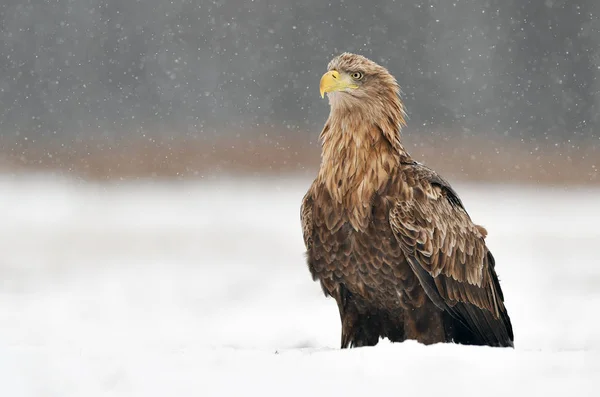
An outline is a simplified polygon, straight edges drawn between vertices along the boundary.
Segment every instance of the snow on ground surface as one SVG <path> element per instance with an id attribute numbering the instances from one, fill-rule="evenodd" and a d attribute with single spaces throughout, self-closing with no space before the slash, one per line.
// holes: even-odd
<path id="1" fill-rule="evenodd" d="M 600 190 L 548 189 L 454 184 L 474 220 L 489 229 L 488 244 L 494 254 L 516 335 L 515 350 L 449 345 L 422 346 L 416 343 L 392 344 L 383 340 L 377 347 L 342 351 L 338 349 L 340 326 L 335 301 L 323 297 L 318 284 L 312 281 L 304 261 L 298 208 L 310 180 L 244 180 L 106 185 L 35 178 L 2 177 L 0 185 L 0 396 L 198 396 L 259 395 L 263 396 L 444 395 L 499 395 L 529 393 L 536 395 L 598 395 L 597 379 L 600 372 L 600 227 Z"/>

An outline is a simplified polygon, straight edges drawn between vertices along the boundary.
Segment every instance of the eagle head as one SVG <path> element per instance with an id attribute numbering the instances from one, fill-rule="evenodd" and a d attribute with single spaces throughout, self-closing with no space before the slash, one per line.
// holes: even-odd
<path id="1" fill-rule="evenodd" d="M 400 89 L 396 80 L 386 68 L 363 56 L 345 52 L 332 59 L 328 65 L 328 70 L 322 77 L 320 83 L 320 92 L 322 98 L 327 92 L 331 107 L 342 105 L 354 106 L 361 104 L 361 106 L 375 105 L 386 106 L 389 100 L 395 101 L 399 100 Z"/>
<path id="2" fill-rule="evenodd" d="M 343 120 L 358 120 L 369 125 L 377 125 L 392 143 L 394 146 L 398 146 L 399 132 L 402 127 L 406 125 L 405 120 L 406 113 L 404 105 L 400 98 L 400 88 L 395 78 L 386 68 L 363 56 L 346 52 L 332 59 L 328 65 L 328 70 L 320 79 L 320 92 L 322 97 L 327 93 L 331 109 L 330 121 Z"/>

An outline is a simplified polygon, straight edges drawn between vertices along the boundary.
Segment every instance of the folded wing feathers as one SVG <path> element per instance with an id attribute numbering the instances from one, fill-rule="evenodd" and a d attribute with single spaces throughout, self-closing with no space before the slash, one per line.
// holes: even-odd
<path id="1" fill-rule="evenodd" d="M 430 194 L 416 194 L 414 200 L 407 201 L 399 200 L 390 213 L 392 229 L 402 245 L 435 280 L 435 284 L 441 296 L 450 303 L 463 302 L 470 303 L 482 309 L 489 310 L 494 317 L 499 318 L 501 303 L 496 295 L 495 286 L 491 283 L 488 273 L 487 248 L 479 226 L 474 225 L 462 207 L 454 206 L 443 194 L 434 197 Z"/>

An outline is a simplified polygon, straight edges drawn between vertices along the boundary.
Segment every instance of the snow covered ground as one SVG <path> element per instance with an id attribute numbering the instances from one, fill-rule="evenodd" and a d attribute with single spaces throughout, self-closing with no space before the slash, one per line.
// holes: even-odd
<path id="1" fill-rule="evenodd" d="M 506 186 L 477 186 L 454 183 L 472 217 L 489 229 L 488 243 L 494 253 L 516 336 L 514 350 L 449 345 L 421 346 L 416 343 L 392 344 L 382 341 L 377 347 L 339 351 L 339 320 L 335 301 L 325 298 L 305 267 L 298 209 L 309 180 L 238 180 L 199 182 L 122 184 L 114 186 L 40 178 L 4 177 L 0 181 L 0 396 L 250 396 L 457 395 L 499 395 L 529 393 L 536 395 L 598 395 L 597 381 L 600 371 L 600 190 L 529 189 Z"/>

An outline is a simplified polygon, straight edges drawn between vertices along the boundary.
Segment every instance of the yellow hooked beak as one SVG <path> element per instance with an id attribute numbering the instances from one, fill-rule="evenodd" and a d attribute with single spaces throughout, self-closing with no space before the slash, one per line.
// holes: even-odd
<path id="1" fill-rule="evenodd" d="M 342 91 L 349 88 L 354 89 L 359 87 L 352 81 L 350 76 L 346 74 L 340 74 L 337 70 L 333 70 L 328 72 L 323 75 L 320 81 L 320 92 L 322 99 L 325 93 L 338 91 Z"/>

